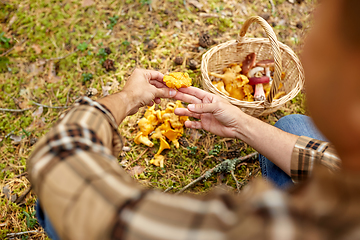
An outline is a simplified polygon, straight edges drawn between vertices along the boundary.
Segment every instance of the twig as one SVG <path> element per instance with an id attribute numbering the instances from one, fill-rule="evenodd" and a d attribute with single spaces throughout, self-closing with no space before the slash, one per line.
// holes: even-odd
<path id="1" fill-rule="evenodd" d="M 173 189 L 175 187 L 171 187 L 167 188 L 164 192 L 165 193 Z"/>
<path id="2" fill-rule="evenodd" d="M 269 0 L 269 1 L 271 5 L 272 10 L 272 14 L 275 14 L 276 10 L 275 5 L 273 1 L 274 0 Z"/>
<path id="3" fill-rule="evenodd" d="M 11 112 L 22 112 L 33 109 L 34 108 L 19 109 L 10 109 L 0 108 L 0 111 Z"/>
<path id="4" fill-rule="evenodd" d="M 231 174 L 236 184 L 236 185 L 238 192 L 240 192 L 240 188 L 239 183 L 234 173 L 234 171 L 231 171 Z"/>
<path id="5" fill-rule="evenodd" d="M 34 104 L 38 106 L 47 108 L 60 109 L 65 109 L 69 107 L 67 106 L 51 106 L 40 104 L 35 102 L 31 102 Z"/>
<path id="6" fill-rule="evenodd" d="M 69 53 L 64 56 L 55 58 L 45 59 L 45 62 L 59 60 L 66 58 L 76 52 L 80 50 L 78 48 L 73 51 Z M 87 44 L 91 42 L 94 37 L 95 37 L 98 30 L 97 28 L 95 32 L 93 35 L 92 35 L 90 39 L 86 42 Z"/>
<path id="7" fill-rule="evenodd" d="M 32 233 L 43 233 L 45 232 L 41 232 L 36 230 L 31 230 L 33 231 L 28 231 L 16 233 L 10 233 L 6 235 L 8 237 L 12 237 L 25 234 Z"/>
<path id="8" fill-rule="evenodd" d="M 134 163 L 138 161 L 149 149 L 149 147 L 143 151 L 134 161 L 130 162 L 126 168 L 127 169 Z"/>
<path id="9" fill-rule="evenodd" d="M 65 106 L 66 108 L 69 102 L 69 95 L 71 91 L 71 87 L 67 93 L 67 98 Z"/>
<path id="10" fill-rule="evenodd" d="M 15 46 L 20 45 L 22 45 L 26 40 L 25 38 L 20 44 L 16 44 L 5 52 L 0 55 L 0 57 L 2 57 L 6 55 L 12 51 L 15 47 Z"/>
<path id="11" fill-rule="evenodd" d="M 29 173 L 25 172 L 23 173 L 22 173 L 13 177 L 14 178 L 18 178 L 23 176 L 27 176 L 28 174 Z"/>
<path id="12" fill-rule="evenodd" d="M 192 182 L 187 185 L 182 189 L 175 194 L 179 194 L 183 192 L 187 189 L 192 186 L 196 183 L 202 180 L 207 177 L 211 176 L 212 173 L 216 170 L 220 168 L 224 162 L 221 162 L 221 163 L 217 165 L 213 168 L 205 172 L 203 175 L 196 179 Z M 258 152 L 253 152 L 255 153 L 252 153 L 243 157 L 237 158 L 236 161 L 235 165 L 242 161 L 243 161 L 250 158 L 254 157 L 258 155 Z"/>
<path id="13" fill-rule="evenodd" d="M 31 186 L 27 188 L 19 197 L 15 202 L 17 204 L 21 203 L 25 198 L 31 190 L 32 188 L 32 186 Z"/>

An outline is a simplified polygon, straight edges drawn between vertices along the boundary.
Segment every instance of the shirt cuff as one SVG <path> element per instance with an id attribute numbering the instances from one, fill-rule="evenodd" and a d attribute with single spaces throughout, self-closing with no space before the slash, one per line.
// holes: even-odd
<path id="1" fill-rule="evenodd" d="M 106 119 L 109 123 L 112 129 L 112 137 L 113 135 L 112 142 L 112 154 L 116 157 L 119 155 L 122 149 L 123 145 L 123 141 L 121 136 L 118 130 L 118 126 L 114 117 L 109 109 L 103 105 L 95 101 L 94 101 L 87 97 L 82 97 L 75 102 L 74 106 L 78 106 L 83 105 L 91 106 L 101 111 L 104 115 Z"/>
<path id="2" fill-rule="evenodd" d="M 300 136 L 297 141 L 294 147 L 291 159 L 291 177 L 294 183 L 300 182 L 306 180 L 313 173 L 314 165 L 319 164 L 326 166 L 329 170 L 336 171 L 340 169 L 341 161 L 336 152 L 332 144 L 322 141 L 304 136 Z"/>

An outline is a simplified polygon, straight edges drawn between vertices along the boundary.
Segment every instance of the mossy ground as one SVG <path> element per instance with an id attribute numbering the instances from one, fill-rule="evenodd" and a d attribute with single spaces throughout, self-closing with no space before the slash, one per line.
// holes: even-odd
<path id="1" fill-rule="evenodd" d="M 270 2 L 266 0 L 222 1 L 215 0 L 199 1 L 204 4 L 201 11 L 188 3 L 184 8 L 183 0 L 156 1 L 132 0 L 115 1 L 81 0 L 63 1 L 47 0 L 9 0 L 0 2 L 0 58 L 0 108 L 15 109 L 32 109 L 21 112 L 0 111 L 0 185 L 1 189 L 0 210 L 0 239 L 5 238 L 8 233 L 35 230 L 43 231 L 32 219 L 36 197 L 31 191 L 21 202 L 13 203 L 5 196 L 5 189 L 9 190 L 11 195 L 21 196 L 31 185 L 26 177 L 26 160 L 33 149 L 31 141 L 44 135 L 67 109 L 43 108 L 43 113 L 33 102 L 51 106 L 69 106 L 78 98 L 85 95 L 88 88 L 96 88 L 99 92 L 93 99 L 101 98 L 103 86 L 113 86 L 109 93 L 121 90 L 127 78 L 135 67 L 159 70 L 164 73 L 175 71 L 186 71 L 193 78 L 195 86 L 201 87 L 201 76 L 199 68 L 190 71 L 186 63 L 179 65 L 174 64 L 175 57 L 180 56 L 186 59 L 194 59 L 200 64 L 202 54 L 207 50 L 198 46 L 198 37 L 206 31 L 218 43 L 236 38 L 242 24 L 249 16 L 256 15 L 268 16 L 280 41 L 291 47 L 296 53 L 300 53 L 305 34 L 310 24 L 310 15 L 314 5 L 313 1 L 308 0 L 299 5 L 282 0 L 274 0 L 276 12 L 272 14 Z M 176 192 L 227 157 L 228 151 L 237 150 L 236 154 L 242 156 L 255 151 L 246 144 L 238 140 L 220 138 L 201 130 L 186 130 L 183 139 L 187 142 L 178 149 L 174 148 L 165 152 L 166 163 L 163 169 L 149 165 L 149 161 L 157 150 L 159 143 L 150 149 L 133 143 L 133 139 L 137 131 L 137 122 L 144 112 L 144 108 L 137 114 L 126 119 L 121 126 L 120 130 L 125 139 L 126 146 L 131 146 L 131 151 L 121 153 L 118 162 L 131 172 L 134 166 L 142 166 L 142 172 L 134 177 L 145 186 L 164 190 L 172 187 L 171 192 Z M 294 113 L 306 113 L 304 93 L 301 93 L 280 110 L 261 119 L 273 125 L 282 116 Z M 231 174 L 221 173 L 213 176 L 189 189 L 193 193 L 205 192 L 217 185 L 224 184 L 235 190 L 236 186 Z M 239 165 L 235 171 L 236 178 L 244 184 L 260 174 L 258 161 L 251 160 Z M 19 235 L 17 239 L 46 239 L 45 233 Z M 106 71 L 102 65 L 105 59 L 114 60 L 115 71 Z M 259 27 L 250 27 L 249 36 L 261 37 L 265 34 Z M 9 136 L 19 136 L 23 139 L 17 145 Z M 209 17 L 202 17 L 200 11 L 216 15 Z"/>

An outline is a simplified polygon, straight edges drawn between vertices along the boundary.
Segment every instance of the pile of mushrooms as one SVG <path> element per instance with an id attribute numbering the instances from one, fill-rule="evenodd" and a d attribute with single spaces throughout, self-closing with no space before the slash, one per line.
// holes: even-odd
<path id="1" fill-rule="evenodd" d="M 212 81 L 212 83 L 219 91 L 228 96 L 244 101 L 264 101 L 270 92 L 274 67 L 274 60 L 269 59 L 256 62 L 256 53 L 251 53 L 246 56 L 244 61 L 240 64 L 232 64 L 227 68 L 224 69 L 224 74 L 219 74 L 210 72 L 209 75 L 223 80 L 221 81 Z M 282 91 L 277 93 L 274 99 L 277 99 L 286 94 Z M 283 86 L 280 82 L 279 91 Z M 282 79 L 286 76 L 283 72 Z"/>
<path id="2" fill-rule="evenodd" d="M 150 163 L 163 168 L 164 164 L 165 157 L 161 155 L 162 151 L 166 149 L 170 149 L 170 144 L 165 140 L 167 139 L 177 148 L 179 148 L 179 144 L 178 140 L 182 135 L 184 131 L 183 128 L 185 122 L 189 118 L 186 116 L 179 116 L 173 113 L 176 108 L 184 108 L 180 101 L 176 101 L 176 103 L 168 103 L 166 109 L 162 111 L 160 110 L 155 110 L 155 104 L 147 109 L 144 115 L 144 117 L 139 120 L 138 125 L 140 130 L 137 134 L 134 140 L 135 144 L 143 144 L 149 147 L 153 147 L 154 143 L 149 139 L 149 135 L 151 135 L 151 139 L 159 139 L 160 145 L 158 152 L 155 154 L 153 159 L 151 159 Z"/>

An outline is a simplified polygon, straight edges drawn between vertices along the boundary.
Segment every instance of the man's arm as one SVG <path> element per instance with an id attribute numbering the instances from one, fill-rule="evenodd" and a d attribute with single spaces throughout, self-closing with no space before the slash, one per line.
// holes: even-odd
<path id="1" fill-rule="evenodd" d="M 307 142 L 304 143 L 304 138 L 283 131 L 246 114 L 220 97 L 197 88 L 191 87 L 180 89 L 174 98 L 191 103 L 186 109 L 176 109 L 175 114 L 190 116 L 201 120 L 199 121 L 189 121 L 185 122 L 186 127 L 193 128 L 200 128 L 211 132 L 219 136 L 237 138 L 243 140 L 271 161 L 289 175 L 293 177 L 297 181 L 306 179 L 311 173 L 312 167 L 316 161 L 326 166 L 337 166 L 330 169 L 337 169 L 340 161 L 332 148 L 323 148 L 315 149 L 307 146 Z M 323 145 L 328 143 L 322 142 Z M 332 156 L 331 158 L 326 156 Z"/>

